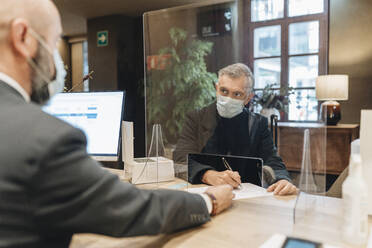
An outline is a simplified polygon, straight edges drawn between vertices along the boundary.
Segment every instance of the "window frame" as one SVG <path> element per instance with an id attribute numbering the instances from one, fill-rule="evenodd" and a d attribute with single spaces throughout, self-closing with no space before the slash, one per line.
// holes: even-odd
<path id="1" fill-rule="evenodd" d="M 328 71 L 329 34 L 329 0 L 324 0 L 324 9 L 323 13 L 313 14 L 300 16 L 288 17 L 289 4 L 289 0 L 284 0 L 284 17 L 270 20 L 251 22 L 251 0 L 246 0 L 244 3 L 244 52 L 243 54 L 245 63 L 251 68 L 254 74 L 254 29 L 261 27 L 279 25 L 281 26 L 281 56 L 264 57 L 267 58 L 281 58 L 281 66 L 280 83 L 281 87 L 285 87 L 289 86 L 289 57 L 295 57 L 313 55 L 318 55 L 318 75 L 326 75 Z M 319 21 L 319 49 L 318 53 L 313 53 L 289 55 L 289 25 L 293 23 L 308 22 L 311 21 Z M 281 116 L 281 121 L 290 122 L 315 122 L 313 121 L 303 121 L 289 120 L 288 113 L 284 113 L 284 116 Z M 308 87 L 294 88 L 294 90 L 307 89 L 315 89 L 315 85 L 314 87 Z M 318 114 L 320 106 L 319 101 L 318 102 Z"/>

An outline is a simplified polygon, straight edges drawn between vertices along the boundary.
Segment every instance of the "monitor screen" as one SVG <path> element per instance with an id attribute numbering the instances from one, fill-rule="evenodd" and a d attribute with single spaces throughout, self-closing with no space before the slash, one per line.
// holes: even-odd
<path id="1" fill-rule="evenodd" d="M 60 93 L 53 97 L 43 108 L 44 111 L 56 117 L 69 123 L 75 127 L 81 129 L 85 134 L 87 138 L 87 152 L 94 158 L 101 161 L 117 161 L 119 156 L 120 132 L 122 117 L 124 98 L 124 92 L 87 92 L 83 93 Z"/>

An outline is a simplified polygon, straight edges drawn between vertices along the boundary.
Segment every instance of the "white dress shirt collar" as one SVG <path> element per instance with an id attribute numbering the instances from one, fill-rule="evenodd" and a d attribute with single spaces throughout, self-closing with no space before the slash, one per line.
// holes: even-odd
<path id="1" fill-rule="evenodd" d="M 30 97 L 25 90 L 21 87 L 19 83 L 12 78 L 5 74 L 1 72 L 0 73 L 0 81 L 2 81 L 7 84 L 13 88 L 19 93 L 20 93 L 25 100 L 26 102 L 30 102 Z"/>

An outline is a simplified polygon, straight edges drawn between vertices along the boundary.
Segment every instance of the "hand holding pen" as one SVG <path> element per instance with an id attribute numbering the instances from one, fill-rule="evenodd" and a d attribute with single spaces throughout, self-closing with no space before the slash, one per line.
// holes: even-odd
<path id="1" fill-rule="evenodd" d="M 232 186 L 234 188 L 241 188 L 241 178 L 238 172 L 233 172 L 229 164 L 228 164 L 227 161 L 223 162 L 225 167 L 227 170 L 223 171 L 207 170 L 202 177 L 202 182 L 206 184 L 215 186 L 219 185 L 228 184 Z M 223 157 L 222 161 L 226 160 Z"/>
<path id="2" fill-rule="evenodd" d="M 234 172 L 231 167 L 227 161 L 223 156 L 222 159 L 224 165 L 226 169 L 232 173 L 232 178 L 235 182 L 239 184 L 238 188 L 241 189 L 242 187 L 241 180 L 240 176 L 238 172 Z"/>

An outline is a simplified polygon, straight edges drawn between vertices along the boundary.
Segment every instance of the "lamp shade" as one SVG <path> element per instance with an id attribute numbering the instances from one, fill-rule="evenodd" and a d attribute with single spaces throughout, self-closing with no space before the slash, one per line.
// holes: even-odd
<path id="1" fill-rule="evenodd" d="M 321 76 L 318 76 L 316 80 L 316 98 L 319 100 L 325 100 L 323 101 L 332 100 L 348 100 L 348 75 L 325 75 Z"/>

